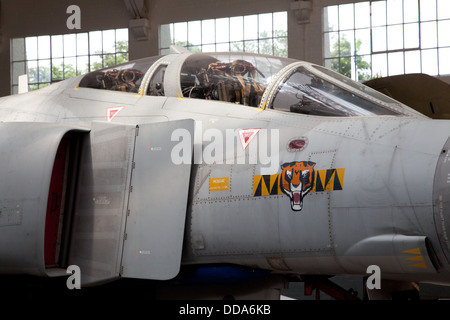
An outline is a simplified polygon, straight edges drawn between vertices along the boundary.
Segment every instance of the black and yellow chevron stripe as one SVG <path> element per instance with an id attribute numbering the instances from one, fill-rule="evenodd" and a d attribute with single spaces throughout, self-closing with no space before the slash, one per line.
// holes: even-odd
<path id="1" fill-rule="evenodd" d="M 312 187 L 311 192 L 317 192 L 341 190 L 343 189 L 343 183 L 345 168 L 340 168 L 336 169 L 315 170 L 314 172 L 315 176 L 313 188 Z M 258 175 L 254 176 L 254 197 L 260 196 L 281 195 L 283 193 L 280 187 L 281 172 L 277 174 L 267 175 Z"/>

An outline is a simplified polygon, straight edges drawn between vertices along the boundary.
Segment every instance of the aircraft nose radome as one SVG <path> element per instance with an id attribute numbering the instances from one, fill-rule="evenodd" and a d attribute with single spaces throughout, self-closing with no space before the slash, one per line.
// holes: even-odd
<path id="1" fill-rule="evenodd" d="M 438 236 L 443 250 L 447 260 L 450 264 L 450 137 L 443 147 L 439 156 L 434 179 L 433 188 L 433 203 L 434 219 Z"/>

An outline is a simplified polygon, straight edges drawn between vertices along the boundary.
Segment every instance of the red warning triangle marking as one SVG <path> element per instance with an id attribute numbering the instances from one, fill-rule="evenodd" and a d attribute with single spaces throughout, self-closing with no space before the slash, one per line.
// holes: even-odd
<path id="1" fill-rule="evenodd" d="M 113 107 L 111 108 L 107 108 L 107 120 L 108 122 L 112 121 L 112 119 L 125 107 Z"/>
<path id="2" fill-rule="evenodd" d="M 257 134 L 261 129 L 261 128 L 256 129 L 256 128 L 252 129 L 243 129 L 238 131 L 239 136 L 243 149 L 244 150 L 245 150 L 251 141 Z"/>

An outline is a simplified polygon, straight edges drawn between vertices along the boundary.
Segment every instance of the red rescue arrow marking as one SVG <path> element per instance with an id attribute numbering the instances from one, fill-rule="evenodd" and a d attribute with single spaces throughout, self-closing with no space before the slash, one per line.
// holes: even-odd
<path id="1" fill-rule="evenodd" d="M 255 128 L 253 129 L 243 129 L 238 131 L 239 136 L 243 149 L 244 150 L 245 150 L 251 141 L 257 134 L 261 129 L 262 128 Z"/>
<path id="2" fill-rule="evenodd" d="M 108 122 L 112 121 L 115 116 L 124 108 L 122 105 L 121 107 L 117 107 L 107 108 L 107 120 Z"/>

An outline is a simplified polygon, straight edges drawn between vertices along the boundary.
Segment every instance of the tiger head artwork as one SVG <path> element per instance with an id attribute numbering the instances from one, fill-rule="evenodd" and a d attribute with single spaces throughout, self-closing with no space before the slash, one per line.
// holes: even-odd
<path id="1" fill-rule="evenodd" d="M 303 161 L 299 162 L 295 162 L 285 163 L 281 165 L 282 172 L 280 182 L 280 189 L 290 198 L 291 208 L 294 211 L 301 211 L 303 207 L 303 199 L 311 190 L 314 185 L 315 174 L 314 173 L 314 167 L 316 163 L 309 161 Z"/>

